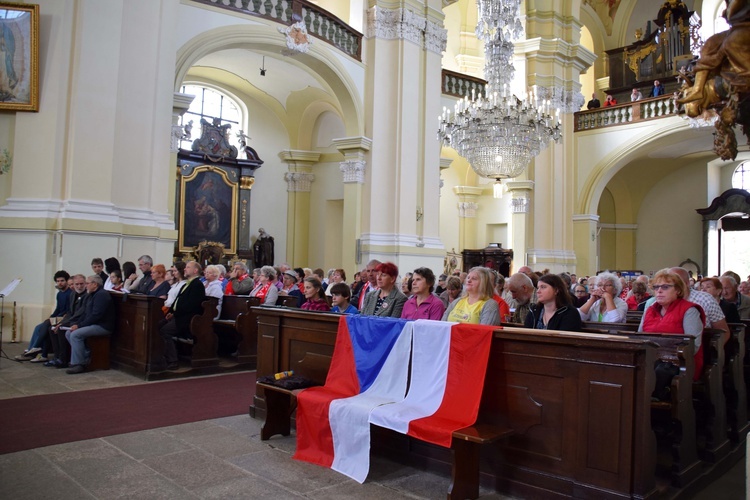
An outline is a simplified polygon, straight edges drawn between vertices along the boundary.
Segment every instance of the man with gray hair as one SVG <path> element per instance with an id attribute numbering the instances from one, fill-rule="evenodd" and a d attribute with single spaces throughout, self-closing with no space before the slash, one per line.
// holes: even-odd
<path id="1" fill-rule="evenodd" d="M 245 263 L 239 261 L 234 263 L 233 270 L 228 274 L 229 282 L 225 289 L 225 295 L 247 295 L 254 287 L 254 280 L 249 276 L 248 269 Z"/>
<path id="2" fill-rule="evenodd" d="M 85 341 L 88 337 L 109 335 L 115 330 L 115 308 L 110 295 L 103 287 L 102 279 L 97 275 L 90 275 L 86 280 L 86 286 L 89 296 L 85 303 L 83 316 L 79 322 L 71 325 L 70 329 L 66 332 L 66 337 L 71 346 L 71 354 L 70 367 L 66 372 L 70 374 L 77 374 L 85 371 L 85 367 L 90 361 L 90 355 L 87 351 Z"/>
<path id="3" fill-rule="evenodd" d="M 735 279 L 731 276 L 727 275 L 723 275 L 719 279 L 722 285 L 722 298 L 728 302 L 736 305 L 741 319 L 745 320 L 750 319 L 750 297 L 738 293 L 738 285 Z"/>
<path id="4" fill-rule="evenodd" d="M 138 269 L 142 272 L 142 276 L 134 280 L 128 289 L 132 293 L 148 294 L 154 283 L 151 277 L 151 268 L 153 265 L 153 259 L 148 255 L 143 254 L 138 260 Z M 125 279 L 128 277 L 122 277 Z"/>
<path id="5" fill-rule="evenodd" d="M 509 305 L 512 311 L 511 322 L 516 323 L 524 323 L 532 304 L 536 303 L 536 291 L 531 278 L 525 274 L 519 272 L 512 275 L 509 279 L 508 289 L 512 297 L 512 301 Z"/>

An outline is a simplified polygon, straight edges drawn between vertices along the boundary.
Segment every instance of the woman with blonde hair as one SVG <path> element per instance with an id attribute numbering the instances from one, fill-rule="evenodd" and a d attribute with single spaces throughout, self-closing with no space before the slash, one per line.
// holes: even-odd
<path id="1" fill-rule="evenodd" d="M 443 315 L 442 321 L 500 326 L 500 320 L 498 303 L 493 299 L 494 291 L 494 275 L 490 269 L 478 266 L 471 269 L 467 275 L 462 295 L 451 303 Z"/>

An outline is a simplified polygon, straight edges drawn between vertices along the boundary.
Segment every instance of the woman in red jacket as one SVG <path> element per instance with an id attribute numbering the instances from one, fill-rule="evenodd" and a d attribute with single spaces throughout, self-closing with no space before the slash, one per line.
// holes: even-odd
<path id="1" fill-rule="evenodd" d="M 688 335 L 694 337 L 695 355 L 695 379 L 699 378 L 702 372 L 703 362 L 703 355 L 701 341 L 701 336 L 705 323 L 705 314 L 701 307 L 684 299 L 688 294 L 687 288 L 681 277 L 665 269 L 658 272 L 653 279 L 653 289 L 656 302 L 645 310 L 640 331 L 650 333 Z M 656 361 L 656 384 L 653 396 L 660 400 L 668 399 L 671 379 L 679 373 L 679 367 L 664 361 Z"/>

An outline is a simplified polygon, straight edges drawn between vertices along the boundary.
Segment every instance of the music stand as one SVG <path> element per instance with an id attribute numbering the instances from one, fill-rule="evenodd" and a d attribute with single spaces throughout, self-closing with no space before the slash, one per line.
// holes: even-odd
<path id="1" fill-rule="evenodd" d="M 4 288 L 0 292 L 0 357 L 4 357 L 9 360 L 11 359 L 4 350 L 2 345 L 3 333 L 3 328 L 4 306 L 4 301 L 5 297 L 11 294 L 22 280 L 18 278 L 13 280 Z"/>

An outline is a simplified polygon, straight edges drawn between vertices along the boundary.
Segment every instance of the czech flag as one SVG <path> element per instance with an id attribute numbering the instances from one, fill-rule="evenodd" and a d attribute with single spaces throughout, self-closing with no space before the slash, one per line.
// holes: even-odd
<path id="1" fill-rule="evenodd" d="M 493 331 L 498 327 L 425 320 L 419 320 L 414 323 L 413 334 L 412 363 L 409 392 L 404 401 L 389 405 L 374 408 L 370 415 L 370 423 L 396 431 L 441 446 L 450 447 L 453 431 L 475 424 L 482 393 Z"/>
<path id="2" fill-rule="evenodd" d="M 384 404 L 402 401 L 406 393 L 413 322 L 390 318 L 352 315 L 341 317 L 330 369 L 324 386 L 305 390 L 297 396 L 297 449 L 293 458 L 332 468 L 360 482 L 364 482 L 369 470 L 370 436 L 369 416 L 372 409 Z"/>

